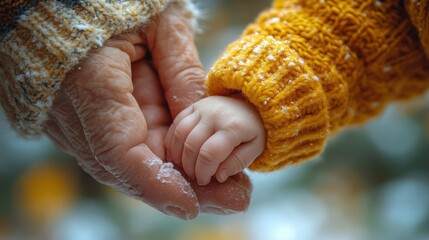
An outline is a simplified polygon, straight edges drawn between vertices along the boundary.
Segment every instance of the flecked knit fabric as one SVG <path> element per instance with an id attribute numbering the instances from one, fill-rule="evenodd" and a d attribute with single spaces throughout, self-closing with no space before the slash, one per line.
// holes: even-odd
<path id="1" fill-rule="evenodd" d="M 151 17 L 164 11 L 168 5 L 175 2 L 188 11 L 188 18 L 192 21 L 193 17 L 192 6 L 190 0 L 123 0 L 119 1 L 101 0 L 47 0 L 43 1 L 19 0 L 0 0 L 0 102 L 14 128 L 24 135 L 37 135 L 41 133 L 43 125 L 53 101 L 53 97 L 67 73 L 91 50 L 102 46 L 105 41 L 115 35 L 144 26 Z"/>
<path id="2" fill-rule="evenodd" d="M 208 94 L 217 95 L 224 95 L 241 92 L 259 111 L 267 133 L 267 140 L 265 152 L 251 165 L 249 169 L 260 171 L 272 171 L 289 164 L 297 163 L 315 156 L 322 151 L 327 139 L 341 128 L 353 124 L 359 124 L 380 113 L 387 103 L 397 100 L 410 98 L 424 92 L 429 87 L 429 64 L 419 40 L 427 47 L 429 36 L 427 7 L 429 0 L 419 0 L 419 5 L 410 0 L 408 4 L 409 15 L 400 0 L 375 1 L 371 0 L 276 0 L 271 8 L 260 15 L 256 22 L 248 27 L 240 38 L 229 46 L 224 54 L 215 64 L 209 73 L 207 83 Z M 415 26 L 420 27 L 420 32 L 415 29 L 409 16 L 412 16 Z"/>

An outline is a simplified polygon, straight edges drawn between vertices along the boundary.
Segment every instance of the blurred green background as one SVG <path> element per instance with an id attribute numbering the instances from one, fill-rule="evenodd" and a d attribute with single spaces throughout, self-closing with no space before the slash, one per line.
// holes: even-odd
<path id="1" fill-rule="evenodd" d="M 269 174 L 250 174 L 254 184 L 254 191 L 251 206 L 246 213 L 230 216 L 203 215 L 188 223 L 162 214 L 141 203 L 123 196 L 97 183 L 79 169 L 74 159 L 60 152 L 45 138 L 31 141 L 17 138 L 0 112 L 0 239 L 89 240 L 117 240 L 121 239 L 140 240 L 287 240 L 326 239 L 333 240 L 388 239 L 393 240 L 398 239 L 429 240 L 429 97 L 423 97 L 415 101 L 389 107 L 383 115 L 364 126 L 348 129 L 331 140 L 322 156 L 312 161 Z M 230 42 L 237 38 L 246 25 L 252 21 L 260 11 L 270 5 L 269 0 L 200 0 L 198 3 L 203 12 L 202 28 L 205 32 L 198 37 L 198 45 L 203 63 L 208 69 Z"/>

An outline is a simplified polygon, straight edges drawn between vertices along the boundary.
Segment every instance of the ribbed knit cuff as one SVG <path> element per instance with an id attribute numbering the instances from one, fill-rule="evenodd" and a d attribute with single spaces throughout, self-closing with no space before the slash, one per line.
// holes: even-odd
<path id="1" fill-rule="evenodd" d="M 405 12 L 404 7 L 396 0 L 377 1 L 365 0 L 358 4 L 348 1 L 290 0 L 275 0 L 272 8 L 262 13 L 254 24 L 249 25 L 240 39 L 229 46 L 224 55 L 215 64 L 208 76 L 207 88 L 210 94 L 219 95 L 241 92 L 259 111 L 267 132 L 267 143 L 265 151 L 251 166 L 251 170 L 266 171 L 278 169 L 285 165 L 308 159 L 321 152 L 328 137 L 343 127 L 352 124 L 360 124 L 380 113 L 388 102 L 418 95 L 429 87 L 429 64 L 422 50 L 415 31 Z"/>
<path id="2" fill-rule="evenodd" d="M 260 171 L 270 171 L 281 168 L 285 165 L 295 163 L 311 157 L 321 152 L 323 148 L 328 135 L 328 122 L 327 101 L 318 77 L 299 55 L 283 41 L 257 34 L 246 36 L 229 46 L 225 54 L 215 65 L 209 73 L 207 83 L 209 94 L 216 95 L 228 95 L 232 93 L 241 92 L 259 111 L 267 133 L 267 141 L 264 153 L 251 165 L 250 169 Z"/>
<path id="3" fill-rule="evenodd" d="M 195 12 L 190 0 L 140 0 L 118 1 L 93 0 L 79 1 L 68 1 L 49 0 L 40 2 L 22 15 L 13 28 L 4 37 L 0 43 L 0 100 L 14 128 L 23 135 L 36 135 L 40 134 L 53 101 L 53 96 L 60 86 L 67 73 L 91 50 L 102 46 L 104 42 L 113 36 L 142 26 L 150 21 L 151 17 L 164 11 L 169 4 L 175 2 L 186 10 L 185 15 L 194 23 Z M 67 2 L 75 2 L 75 4 L 63 4 Z"/>

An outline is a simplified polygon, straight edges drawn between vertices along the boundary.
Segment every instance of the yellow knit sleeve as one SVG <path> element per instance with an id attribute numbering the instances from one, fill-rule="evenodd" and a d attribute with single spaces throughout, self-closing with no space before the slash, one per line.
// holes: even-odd
<path id="1" fill-rule="evenodd" d="M 208 92 L 212 95 L 225 95 L 241 92 L 259 111 L 267 133 L 267 140 L 265 152 L 251 165 L 249 169 L 260 171 L 270 171 L 278 169 L 286 165 L 303 161 L 320 153 L 330 135 L 347 125 L 360 123 L 380 113 L 388 102 L 412 97 L 424 92 L 429 85 L 429 65 L 418 39 L 418 35 L 400 2 L 396 0 L 377 1 L 371 0 L 276 0 L 271 8 L 260 15 L 256 22 L 248 27 L 240 38 L 229 46 L 224 54 L 215 64 L 209 73 L 207 81 Z"/>

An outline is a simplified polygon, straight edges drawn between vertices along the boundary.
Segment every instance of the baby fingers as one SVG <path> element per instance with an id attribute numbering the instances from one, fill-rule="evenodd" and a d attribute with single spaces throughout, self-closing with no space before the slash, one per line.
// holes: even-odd
<path id="1" fill-rule="evenodd" d="M 195 167 L 200 150 L 202 146 L 210 137 L 213 133 L 213 129 L 208 125 L 204 123 L 200 122 L 191 132 L 188 136 L 184 145 L 182 157 L 182 163 L 183 169 L 190 179 L 194 180 L 196 175 L 195 174 Z"/>
<path id="2" fill-rule="evenodd" d="M 199 185 L 205 185 L 209 183 L 212 176 L 214 176 L 219 166 L 230 154 L 234 149 L 237 146 L 241 143 L 241 137 L 233 132 L 231 131 L 222 130 L 217 132 L 206 141 L 202 146 L 199 153 L 195 167 L 195 173 L 197 181 Z"/>
<path id="3" fill-rule="evenodd" d="M 222 162 L 217 170 L 216 175 L 216 179 L 221 183 L 226 181 L 229 177 L 241 172 L 246 168 L 262 153 L 264 149 L 263 147 L 263 143 L 257 143 L 262 140 L 257 138 L 249 142 L 244 143 L 233 150 L 231 154 L 227 157 L 225 161 Z"/>
<path id="4" fill-rule="evenodd" d="M 174 124 L 169 130 L 167 134 L 166 144 L 167 154 L 167 160 L 173 162 L 176 166 L 181 166 L 182 161 L 181 157 L 183 152 L 185 142 L 187 138 L 190 133 L 198 123 L 200 119 L 198 114 L 191 114 L 186 116 L 180 121 Z"/>

